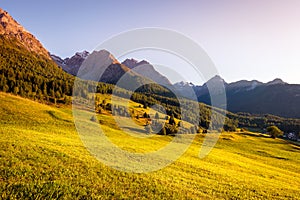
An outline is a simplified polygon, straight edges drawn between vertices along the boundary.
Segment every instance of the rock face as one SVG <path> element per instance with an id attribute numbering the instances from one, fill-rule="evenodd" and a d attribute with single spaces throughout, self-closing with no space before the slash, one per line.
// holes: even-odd
<path id="1" fill-rule="evenodd" d="M 19 43 L 19 45 L 23 45 L 25 48 L 31 52 L 33 52 L 43 56 L 47 58 L 47 59 L 51 59 L 49 54 L 48 52 L 38 40 L 30 33 L 16 21 L 5 11 L 0 8 L 0 35 L 11 39 L 16 39 Z"/>

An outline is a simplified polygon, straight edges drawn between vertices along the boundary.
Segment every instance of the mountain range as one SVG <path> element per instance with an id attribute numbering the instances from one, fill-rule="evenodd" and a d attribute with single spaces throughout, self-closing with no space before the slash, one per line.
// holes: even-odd
<path id="1" fill-rule="evenodd" d="M 100 81 L 108 83 L 116 84 L 121 77 L 127 72 L 131 72 L 141 76 L 146 77 L 162 85 L 171 85 L 170 81 L 166 77 L 162 75 L 157 71 L 155 69 L 150 63 L 144 60 L 140 61 L 133 59 L 127 59 L 121 63 L 109 52 L 105 50 L 96 51 L 89 53 L 88 51 L 78 52 L 70 58 L 63 59 L 58 56 L 52 54 L 51 56 L 54 61 L 64 70 L 69 73 L 75 76 L 77 75 L 79 69 L 84 62 L 88 59 L 90 55 L 96 56 L 93 66 L 96 62 L 98 66 L 100 63 L 104 63 L 104 61 L 111 60 L 102 67 L 108 67 L 100 80 Z"/>
<path id="2" fill-rule="evenodd" d="M 300 118 L 300 85 L 296 84 L 289 84 L 278 78 L 265 84 L 256 80 L 249 81 L 243 80 L 231 83 L 227 83 L 224 79 L 219 76 L 215 76 L 209 80 L 204 84 L 200 86 L 192 83 L 184 82 L 183 81 L 176 83 L 171 86 L 184 96 L 190 98 L 192 94 L 188 93 L 190 87 L 194 90 L 199 102 L 202 102 L 211 106 L 211 97 L 207 85 L 214 85 L 218 82 L 224 83 L 227 100 L 227 109 L 232 112 L 243 112 L 255 114 L 270 114 L 292 118 Z M 170 87 L 171 83 L 167 78 L 159 73 L 149 62 L 144 60 L 138 61 L 132 58 L 119 63 L 114 57 L 116 63 L 118 63 L 119 69 L 111 70 L 111 73 L 107 72 L 105 76 L 108 79 L 102 79 L 102 81 L 110 83 L 115 83 L 125 72 L 136 68 L 135 72 L 151 79 L 160 84 L 167 85 Z M 86 51 L 79 52 L 70 58 L 62 59 L 55 55 L 51 55 L 52 59 L 68 73 L 75 75 L 81 65 L 87 58 L 90 53 Z M 101 50 L 109 56 L 113 57 L 107 50 Z M 124 69 L 124 73 L 117 73 L 120 69 Z M 120 74 L 117 76 L 114 74 Z"/>
<path id="3" fill-rule="evenodd" d="M 71 57 L 63 59 L 58 56 L 49 53 L 36 38 L 17 22 L 5 11 L 0 8 L 0 35 L 3 45 L 1 51 L 11 58 L 1 58 L 2 65 L 7 64 L 7 59 L 18 61 L 11 69 L 23 71 L 30 68 L 30 65 L 38 65 L 32 72 L 43 78 L 47 78 L 44 83 L 38 80 L 32 87 L 25 90 L 54 97 L 53 92 L 58 96 L 62 96 L 65 94 L 70 94 L 69 90 L 71 77 L 63 73 L 62 70 L 74 76 L 77 74 L 80 67 L 84 62 L 91 62 L 99 64 L 105 68 L 102 77 L 99 81 L 112 84 L 116 84 L 121 77 L 126 73 L 135 81 L 141 84 L 146 83 L 145 78 L 153 80 L 161 85 L 166 85 L 172 87 L 178 91 L 184 96 L 189 98 L 190 94 L 187 93 L 187 88 L 192 88 L 197 96 L 199 101 L 207 104 L 211 104 L 210 94 L 207 85 L 213 85 L 217 82 L 224 83 L 227 99 L 227 107 L 229 111 L 236 112 L 244 112 L 256 114 L 270 114 L 292 118 L 300 118 L 300 84 L 288 84 L 279 79 L 266 83 L 255 80 L 251 81 L 242 80 L 234 83 L 228 83 L 219 76 L 215 76 L 206 83 L 198 87 L 192 83 L 179 82 L 172 85 L 169 80 L 155 69 L 152 64 L 145 60 L 139 61 L 131 58 L 121 62 L 116 59 L 109 51 L 105 50 L 95 51 L 91 53 L 85 51 L 78 53 Z M 21 83 L 17 82 L 17 84 L 7 76 L 9 83 L 9 88 L 3 86 L 1 90 L 10 91 L 21 91 L 17 88 L 27 88 Z M 2 75 L 9 76 L 11 70 L 4 71 L 2 68 Z M 27 67 L 21 66 L 24 59 L 29 62 Z M 58 83 L 53 83 L 54 77 L 60 77 Z M 31 81 L 34 79 L 23 79 L 26 81 Z M 63 85 L 65 89 L 61 89 L 59 85 Z M 38 87 L 44 87 L 44 89 L 38 89 Z M 36 59 L 36 63 L 31 61 Z M 63 84 L 67 81 L 67 85 Z"/>

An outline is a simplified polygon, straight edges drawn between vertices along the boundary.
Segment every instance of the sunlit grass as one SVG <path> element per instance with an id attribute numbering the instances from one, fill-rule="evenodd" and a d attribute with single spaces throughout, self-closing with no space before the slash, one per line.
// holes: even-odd
<path id="1" fill-rule="evenodd" d="M 300 147 L 290 144 L 280 139 L 273 139 L 257 133 L 223 133 L 215 147 L 209 155 L 203 159 L 199 159 L 198 155 L 205 135 L 198 134 L 193 143 L 182 157 L 164 169 L 155 172 L 143 174 L 134 174 L 117 171 L 106 166 L 90 155 L 82 143 L 75 128 L 70 107 L 57 108 L 6 94 L 0 92 L 0 197 L 4 199 L 58 199 L 87 199 L 91 198 L 108 199 L 208 199 L 300 199 Z M 149 138 L 139 138 L 126 134 L 115 127 L 110 128 L 114 122 L 113 118 L 107 114 L 98 116 L 104 123 L 103 128 L 112 141 L 121 148 L 133 152 L 150 152 L 163 146 L 170 141 L 171 137 L 154 135 Z M 189 134 L 181 137 L 191 137 Z"/>

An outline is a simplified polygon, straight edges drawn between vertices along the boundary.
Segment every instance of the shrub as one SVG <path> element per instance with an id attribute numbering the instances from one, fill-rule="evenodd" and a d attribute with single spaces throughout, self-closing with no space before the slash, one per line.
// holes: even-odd
<path id="1" fill-rule="evenodd" d="M 271 137 L 275 139 L 277 137 L 283 135 L 283 132 L 276 126 L 271 126 L 267 128 L 267 132 L 269 133 Z"/>

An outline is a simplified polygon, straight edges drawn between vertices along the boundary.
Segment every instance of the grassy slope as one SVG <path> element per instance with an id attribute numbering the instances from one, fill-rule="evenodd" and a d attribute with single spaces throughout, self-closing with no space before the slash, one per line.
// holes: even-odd
<path id="1" fill-rule="evenodd" d="M 300 199 L 300 148 L 279 139 L 274 140 L 258 134 L 243 133 L 230 134 L 224 133 L 218 143 L 209 156 L 203 159 L 197 157 L 204 135 L 199 135 L 185 154 L 178 160 L 169 166 L 159 171 L 146 174 L 133 174 L 116 171 L 105 166 L 92 157 L 82 144 L 73 124 L 71 109 L 66 107 L 62 108 L 57 108 L 44 105 L 0 92 L 0 193 L 2 198 L 12 197 L 17 199 L 24 198 L 36 199 L 55 198 L 79 199 L 86 198 L 98 198 L 115 199 L 126 198 L 165 199 L 197 198 L 204 199 L 243 199 L 247 198 L 270 199 Z M 152 150 L 164 145 L 170 138 L 163 136 L 154 136 L 148 150 Z M 112 128 L 111 136 L 119 145 L 123 141 L 136 141 Z M 147 145 L 140 147 L 141 143 L 131 143 L 132 149 L 147 150 Z M 104 115 L 102 119 L 108 121 L 112 119 Z M 149 144 L 149 138 L 144 142 Z"/>

